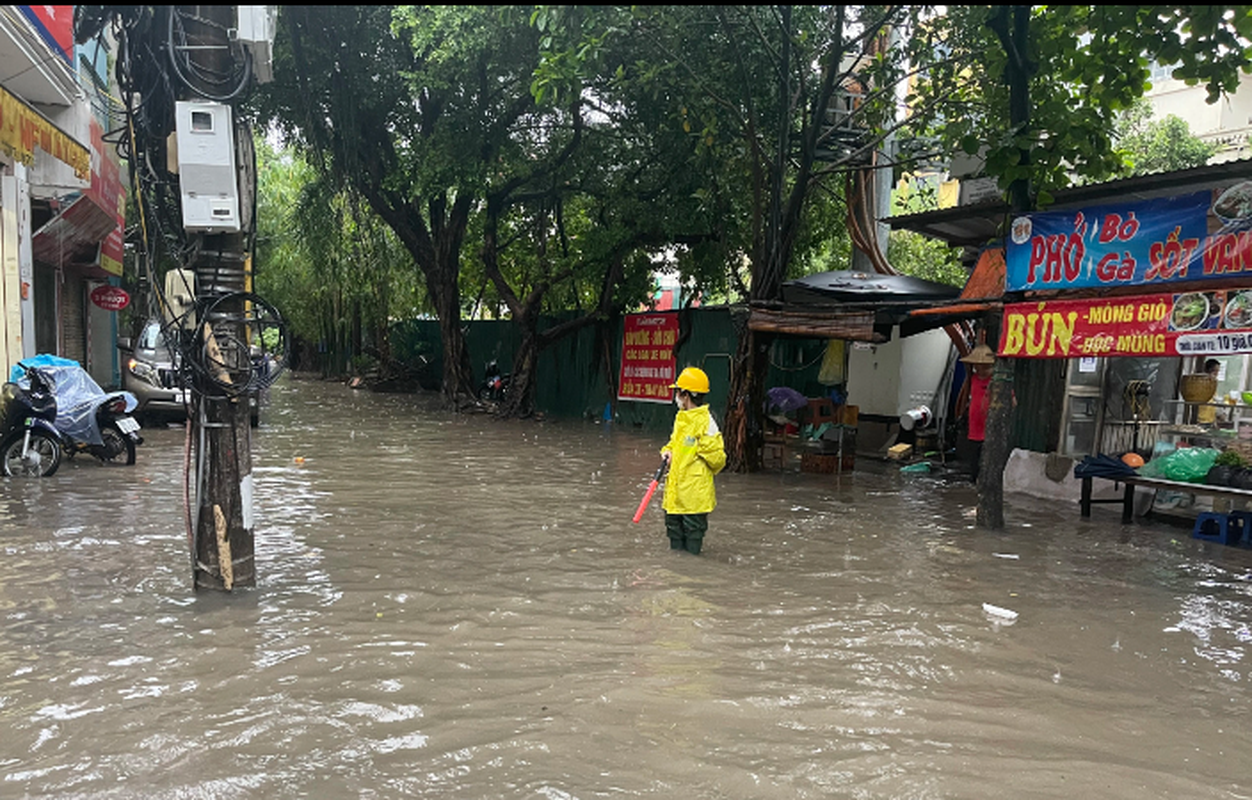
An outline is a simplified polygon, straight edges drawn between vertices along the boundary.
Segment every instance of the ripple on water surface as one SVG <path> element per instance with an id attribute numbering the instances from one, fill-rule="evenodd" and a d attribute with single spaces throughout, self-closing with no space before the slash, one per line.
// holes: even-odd
<path id="1" fill-rule="evenodd" d="M 183 509 L 183 430 L 149 430 L 133 468 L 107 469 L 77 458 L 48 481 L 5 481 L 0 503 L 0 796 L 112 798 L 275 797 L 1003 797 L 1009 784 L 1017 797 L 1230 797 L 1246 791 L 1252 606 L 1252 551 L 1199 544 L 1169 527 L 1119 525 L 1112 511 L 1083 521 L 1072 507 L 1013 499 L 1003 534 L 973 529 L 971 488 L 942 478 L 907 478 L 865 459 L 851 477 L 723 474 L 703 556 L 669 552 L 656 499 L 641 525 L 628 521 L 652 474 L 663 437 L 582 422 L 510 422 L 444 413 L 431 398 L 353 392 L 340 385 L 287 378 L 277 386 L 253 442 L 259 586 L 229 597 L 191 592 Z M 984 603 L 1017 612 L 1015 621 L 983 612 Z"/>

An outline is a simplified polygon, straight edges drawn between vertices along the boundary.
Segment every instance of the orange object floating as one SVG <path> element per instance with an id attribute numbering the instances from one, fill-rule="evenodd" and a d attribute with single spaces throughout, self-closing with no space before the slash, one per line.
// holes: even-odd
<path id="1" fill-rule="evenodd" d="M 294 463 L 297 464 L 303 464 L 305 461 L 304 457 L 298 456 L 294 458 Z"/>

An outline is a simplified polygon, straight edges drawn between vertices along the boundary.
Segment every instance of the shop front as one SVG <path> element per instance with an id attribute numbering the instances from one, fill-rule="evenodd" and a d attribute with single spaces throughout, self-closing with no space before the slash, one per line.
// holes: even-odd
<path id="1" fill-rule="evenodd" d="M 1006 294 L 1017 302 L 1005 302 L 998 348 L 999 356 L 1016 359 L 1065 359 L 1065 377 L 1057 453 L 1075 458 L 1100 453 L 1116 455 L 1134 451 L 1147 461 L 1188 445 L 1227 450 L 1236 439 L 1240 420 L 1252 421 L 1249 358 L 1252 348 L 1252 182 L 1234 182 L 1181 196 L 1027 215 L 1014 219 L 1006 249 Z"/>

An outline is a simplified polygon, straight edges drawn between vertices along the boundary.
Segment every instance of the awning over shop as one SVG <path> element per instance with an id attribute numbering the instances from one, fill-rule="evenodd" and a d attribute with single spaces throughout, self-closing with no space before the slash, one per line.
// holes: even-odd
<path id="1" fill-rule="evenodd" d="M 65 207 L 63 211 L 43 225 L 32 237 L 34 260 L 56 266 L 71 265 L 86 269 L 97 277 L 122 274 L 125 196 L 114 151 L 104 145 L 102 127 L 94 119 L 90 126 L 92 145 L 95 156 L 89 187 Z"/>
<path id="2" fill-rule="evenodd" d="M 785 282 L 782 286 L 783 303 L 816 306 L 862 302 L 923 302 L 954 298 L 960 291 L 952 286 L 905 275 L 889 275 L 851 271 L 830 271 L 816 274 Z"/>
<path id="3" fill-rule="evenodd" d="M 841 311 L 814 309 L 806 311 L 793 309 L 789 310 L 753 307 L 749 320 L 749 328 L 755 331 L 809 337 L 885 343 L 889 337 L 875 331 L 875 312 L 871 310 L 855 310 Z"/>
<path id="4" fill-rule="evenodd" d="M 926 320 L 933 322 L 935 327 L 981 316 L 987 312 L 1000 309 L 1005 288 L 1006 266 L 1005 251 L 998 247 L 989 247 L 982 250 L 971 274 L 959 296 L 951 302 L 913 310 L 909 315 L 912 322 L 917 323 Z"/>
<path id="5" fill-rule="evenodd" d="M 955 298 L 959 291 L 956 287 L 903 275 L 888 275 L 850 271 L 830 271 L 783 283 L 781 303 L 753 305 L 748 327 L 753 330 L 791 335 L 873 342 L 889 341 L 893 327 L 900 326 L 901 336 L 908 336 L 940 325 L 908 320 L 909 312 L 918 307 Z"/>
<path id="6" fill-rule="evenodd" d="M 101 243 L 116 229 L 118 223 L 115 214 L 104 209 L 90 198 L 84 195 L 76 199 L 59 214 L 42 226 L 32 237 L 33 258 L 36 262 L 56 266 L 77 265 L 89 268 L 98 267 L 98 256 Z"/>

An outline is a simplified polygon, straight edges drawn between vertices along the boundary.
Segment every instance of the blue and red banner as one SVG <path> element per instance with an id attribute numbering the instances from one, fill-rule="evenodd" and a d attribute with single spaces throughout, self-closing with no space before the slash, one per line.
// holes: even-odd
<path id="1" fill-rule="evenodd" d="M 17 6 L 23 15 L 29 20 L 50 48 L 72 68 L 74 47 L 73 29 L 74 5 L 44 5 L 30 6 Z"/>
<path id="2" fill-rule="evenodd" d="M 1252 272 L 1252 182 L 1243 182 L 1222 190 L 1200 192 L 1178 197 L 1100 206 L 1061 212 L 1044 212 L 1020 216 L 1013 221 L 1006 249 L 1006 291 L 1160 286 L 1165 284 L 1235 276 Z"/>

